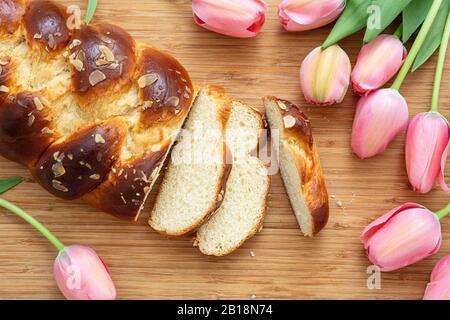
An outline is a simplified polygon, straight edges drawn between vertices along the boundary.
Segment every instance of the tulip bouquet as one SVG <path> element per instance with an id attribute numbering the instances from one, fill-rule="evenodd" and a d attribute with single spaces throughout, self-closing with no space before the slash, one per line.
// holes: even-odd
<path id="1" fill-rule="evenodd" d="M 74 300 L 114 300 L 116 296 L 116 290 L 108 269 L 102 260 L 93 249 L 85 246 L 77 245 L 66 246 L 45 227 L 40 222 L 18 207 L 4 199 L 0 198 L 0 206 L 19 216 L 34 227 L 54 245 L 58 252 L 57 256 L 54 262 L 54 278 L 60 290 L 67 299 Z M 0 181 L 0 194 L 3 193 L 17 185 L 23 181 L 19 178 L 14 178 Z"/>

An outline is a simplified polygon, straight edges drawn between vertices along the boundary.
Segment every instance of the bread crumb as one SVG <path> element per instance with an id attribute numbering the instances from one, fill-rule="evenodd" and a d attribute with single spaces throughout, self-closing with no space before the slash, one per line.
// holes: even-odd
<path id="1" fill-rule="evenodd" d="M 257 254 L 253 251 L 250 251 L 250 255 L 251 257 L 255 257 L 256 255 Z"/>
<path id="2" fill-rule="evenodd" d="M 337 202 L 336 200 L 336 205 L 341 208 L 343 207 L 343 205 L 342 201 L 338 200 Z"/>

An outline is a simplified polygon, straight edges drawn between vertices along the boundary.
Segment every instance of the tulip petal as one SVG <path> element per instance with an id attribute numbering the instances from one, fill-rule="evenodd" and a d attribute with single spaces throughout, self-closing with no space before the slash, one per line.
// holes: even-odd
<path id="1" fill-rule="evenodd" d="M 441 168 L 439 177 L 439 181 L 441 188 L 444 192 L 450 193 L 450 189 L 446 183 L 445 181 L 445 177 L 444 173 L 448 155 L 450 148 L 450 139 L 448 143 L 444 152 L 442 156 L 441 163 Z"/>
<path id="2" fill-rule="evenodd" d="M 409 181 L 414 191 L 421 193 L 427 193 L 433 189 L 439 181 L 443 190 L 449 192 L 444 180 L 444 170 L 448 152 L 448 146 L 450 139 L 450 135 L 449 126 L 446 119 L 438 113 L 434 112 L 423 112 L 413 117 L 408 128 L 405 145 L 405 155 L 406 167 Z"/>
<path id="3" fill-rule="evenodd" d="M 337 44 L 324 50 L 320 46 L 311 51 L 303 61 L 300 70 L 300 77 L 301 87 L 306 101 L 311 104 L 322 106 L 330 105 L 342 102 L 347 91 L 350 81 L 351 65 L 348 55 Z"/>
<path id="4" fill-rule="evenodd" d="M 370 158 L 385 151 L 388 146 L 401 132 L 405 130 L 408 124 L 408 106 L 406 101 L 400 93 L 393 89 L 380 89 L 372 92 L 368 95 L 360 98 L 357 105 L 352 131 L 351 143 L 353 152 L 361 159 Z"/>
<path id="5" fill-rule="evenodd" d="M 278 13 L 280 21 L 285 29 L 288 31 L 303 31 L 310 30 L 321 27 L 334 21 L 341 14 L 345 7 L 345 0 L 285 0 L 278 6 Z"/>
<path id="6" fill-rule="evenodd" d="M 253 37 L 260 31 L 265 21 L 265 15 L 267 10 L 267 6 L 263 0 L 192 0 L 192 7 L 194 15 L 194 19 L 197 24 L 209 30 L 225 35 L 244 38 Z"/>
<path id="7" fill-rule="evenodd" d="M 428 283 L 423 299 L 424 300 L 450 300 L 450 278 L 447 278 L 446 281 L 440 281 L 432 282 Z"/>
<path id="8" fill-rule="evenodd" d="M 384 34 L 379 36 L 369 43 L 363 46 L 358 56 L 357 61 L 351 76 L 353 89 L 355 93 L 362 95 L 366 95 L 372 91 L 381 87 L 389 81 L 398 71 L 405 61 L 407 54 L 406 49 L 401 41 L 396 36 Z M 385 54 L 389 51 L 389 55 Z"/>
<path id="9" fill-rule="evenodd" d="M 436 215 L 428 210 L 423 208 L 415 208 L 402 211 L 394 216 L 369 239 L 366 250 L 369 260 L 385 272 L 396 270 L 418 262 L 434 254 L 439 250 L 441 243 L 441 225 Z"/>
<path id="10" fill-rule="evenodd" d="M 54 277 L 59 288 L 66 298 L 72 300 L 113 300 L 116 296 L 116 290 L 108 269 L 102 259 L 98 256 L 94 250 L 88 247 L 77 245 L 72 245 L 60 251 L 54 263 Z"/>
<path id="11" fill-rule="evenodd" d="M 364 244 L 366 249 L 367 241 L 386 223 L 394 216 L 400 212 L 408 209 L 419 208 L 425 208 L 419 204 L 415 203 L 406 203 L 402 205 L 393 209 L 387 213 L 378 218 L 368 225 L 363 231 L 361 235 L 361 239 Z"/>
<path id="12" fill-rule="evenodd" d="M 438 261 L 438 262 L 433 269 L 432 273 L 430 277 L 430 281 L 433 282 L 442 280 L 442 279 L 450 277 L 450 255 L 446 255 Z"/>

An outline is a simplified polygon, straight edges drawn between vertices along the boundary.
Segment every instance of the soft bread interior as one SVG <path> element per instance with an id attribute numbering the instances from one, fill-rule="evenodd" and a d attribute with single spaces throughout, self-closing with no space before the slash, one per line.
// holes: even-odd
<path id="1" fill-rule="evenodd" d="M 301 167 L 297 165 L 297 161 L 295 155 L 300 156 L 293 146 L 292 147 L 293 142 L 288 140 L 284 134 L 284 122 L 278 105 L 276 101 L 268 99 L 265 99 L 265 108 L 267 118 L 272 134 L 276 129 L 281 140 L 279 144 L 279 150 L 272 150 L 277 153 L 277 158 L 279 159 L 280 171 L 291 204 L 297 220 L 303 234 L 307 236 L 313 236 L 313 221 L 309 210 L 302 195 L 302 189 L 301 172 L 300 174 Z"/>
<path id="2" fill-rule="evenodd" d="M 221 256 L 231 253 L 262 228 L 265 213 L 266 199 L 269 184 L 268 179 L 267 169 L 260 160 L 254 157 L 249 157 L 238 164 L 234 165 L 228 180 L 224 199 L 221 205 L 212 218 L 199 229 L 196 239 L 196 243 L 203 254 Z"/>
<path id="3" fill-rule="evenodd" d="M 201 224 L 217 208 L 226 167 L 225 161 L 226 151 L 222 138 L 223 132 L 222 111 L 230 107 L 222 105 L 228 101 L 217 100 L 214 95 L 210 95 L 207 90 L 202 90 L 197 97 L 178 143 L 174 146 L 169 166 L 166 172 L 153 208 L 151 212 L 149 223 L 156 230 L 165 234 L 177 236 L 189 233 Z"/>
<path id="4" fill-rule="evenodd" d="M 266 209 L 266 199 L 269 187 L 268 171 L 264 164 L 257 158 L 248 154 L 256 149 L 263 125 L 261 116 L 255 113 L 250 107 L 235 101 L 232 106 L 232 111 L 226 129 L 226 142 L 233 156 L 233 165 L 227 184 L 223 202 L 212 218 L 199 228 L 196 239 L 196 243 L 203 254 L 221 256 L 231 253 L 262 228 Z"/>

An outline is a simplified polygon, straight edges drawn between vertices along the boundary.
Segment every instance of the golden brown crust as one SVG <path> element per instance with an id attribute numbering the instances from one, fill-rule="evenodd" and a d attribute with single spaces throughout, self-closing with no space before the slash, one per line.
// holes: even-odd
<path id="1" fill-rule="evenodd" d="M 72 62 L 72 90 L 81 104 L 87 104 L 96 100 L 100 96 L 107 96 L 119 93 L 129 88 L 136 64 L 135 51 L 135 41 L 126 31 L 119 27 L 109 24 L 98 24 L 96 25 L 83 26 L 75 32 L 71 46 L 70 53 L 70 59 Z"/>
<path id="2" fill-rule="evenodd" d="M 145 127 L 157 125 L 168 122 L 172 120 L 178 121 L 184 118 L 189 110 L 195 96 L 194 87 L 186 70 L 177 60 L 167 54 L 149 46 L 145 46 L 141 52 L 138 64 L 138 72 L 136 77 L 136 81 L 141 84 L 139 93 L 143 104 L 143 111 L 141 114 L 141 122 Z"/>
<path id="3" fill-rule="evenodd" d="M 13 34 L 17 29 L 24 14 L 26 9 L 26 0 L 2 0 L 0 3 L 0 34 L 5 33 L 9 34 Z"/>
<path id="4" fill-rule="evenodd" d="M 291 153 L 295 160 L 295 164 L 302 183 L 301 189 L 302 191 L 302 196 L 312 218 L 313 225 L 312 232 L 313 236 L 317 234 L 324 228 L 328 221 L 329 211 L 328 194 L 316 146 L 314 142 L 312 128 L 309 120 L 303 112 L 294 104 L 286 100 L 279 99 L 275 97 L 266 97 L 263 99 L 276 103 L 284 122 L 284 131 L 282 135 L 282 139 L 288 146 Z"/>
<path id="5" fill-rule="evenodd" d="M 36 50 L 41 50 L 43 57 L 47 56 L 51 52 L 59 52 L 66 47 L 69 42 L 71 37 L 71 33 L 66 24 L 68 16 L 64 7 L 52 1 L 31 1 L 27 10 L 24 16 L 24 25 L 27 33 L 28 45 Z"/>
<path id="6" fill-rule="evenodd" d="M 49 146 L 53 142 L 59 137 L 53 132 L 54 126 L 52 117 L 48 112 L 47 108 L 38 111 L 35 101 L 40 98 L 40 94 L 36 93 L 22 92 L 16 95 L 10 95 L 3 104 L 0 105 L 0 154 L 13 161 L 18 162 L 26 166 L 32 166 Z"/>
<path id="7" fill-rule="evenodd" d="M 170 146 L 167 144 L 159 150 L 154 152 L 148 152 L 141 156 L 133 158 L 124 162 L 119 162 L 115 164 L 103 183 L 92 192 L 85 196 L 86 201 L 93 206 L 122 218 L 134 218 L 138 215 L 153 184 L 157 178 L 157 174 L 162 167 L 165 156 Z"/>
<path id="8" fill-rule="evenodd" d="M 28 166 L 38 182 L 55 195 L 67 199 L 83 197 L 93 205 L 107 212 L 125 217 L 134 217 L 137 206 L 142 209 L 147 195 L 189 111 L 196 94 L 193 84 L 187 72 L 175 58 L 146 44 L 138 44 L 123 28 L 105 23 L 83 26 L 75 31 L 68 30 L 66 22 L 68 17 L 65 7 L 48 0 L 0 0 L 0 35 L 6 49 L 1 48 L 0 57 L 0 155 Z M 153 86 L 138 87 L 138 81 L 143 72 L 157 72 L 160 78 Z M 29 70 L 26 59 L 32 61 L 33 70 L 39 69 L 38 63 L 42 62 L 42 74 L 18 74 L 17 70 Z M 125 182 L 123 178 L 114 176 L 114 170 L 121 171 L 135 183 Z M 11 56 L 14 49 L 26 44 L 29 50 L 20 50 L 18 55 Z M 91 138 L 101 134 L 100 144 L 93 144 Z M 153 99 L 153 108 L 148 108 L 144 102 Z M 122 194 L 128 205 L 119 205 L 122 201 Z M 65 158 L 53 158 L 57 152 Z M 47 79 L 48 72 L 55 73 Z M 63 117 L 58 113 L 67 112 Z M 57 122 L 60 117 L 64 123 Z"/>
<path id="9" fill-rule="evenodd" d="M 95 189 L 104 179 L 110 171 L 113 164 L 117 159 L 117 155 L 122 143 L 127 128 L 121 119 L 111 119 L 101 124 L 92 126 L 78 131 L 74 134 L 63 141 L 55 143 L 49 147 L 32 170 L 33 175 L 39 183 L 51 193 L 61 198 L 68 199 L 76 199 Z"/>

